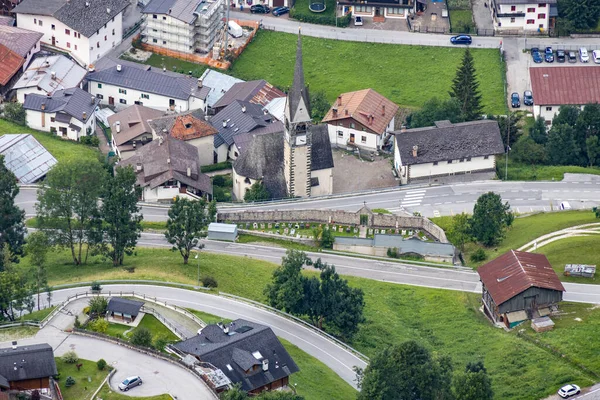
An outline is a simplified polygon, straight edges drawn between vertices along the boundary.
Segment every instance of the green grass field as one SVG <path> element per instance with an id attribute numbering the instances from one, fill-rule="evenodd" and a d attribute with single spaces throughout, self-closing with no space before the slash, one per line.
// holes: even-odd
<path id="1" fill-rule="evenodd" d="M 105 384 L 100 391 L 97 397 L 98 399 L 107 400 L 131 400 L 132 396 L 121 394 L 117 392 L 112 391 L 109 386 Z M 138 400 L 172 400 L 171 396 L 167 394 L 156 395 L 158 396 L 144 397 L 133 397 L 133 399 Z"/>
<path id="2" fill-rule="evenodd" d="M 568 282 L 595 284 L 600 284 L 599 274 L 598 270 L 595 278 L 573 277 L 563 276 L 565 264 L 583 264 L 598 265 L 600 258 L 600 235 L 591 235 L 584 237 L 574 237 L 562 239 L 555 241 L 537 249 L 535 252 L 545 254 L 550 262 L 553 268 L 562 280 Z"/>
<path id="3" fill-rule="evenodd" d="M 64 400 L 85 400 L 90 399 L 95 391 L 100 385 L 108 373 L 108 370 L 100 371 L 97 367 L 96 362 L 81 359 L 75 364 L 68 364 L 63 362 L 60 358 L 56 358 L 56 365 L 60 375 L 59 386 Z M 75 378 L 75 384 L 70 387 L 66 388 L 66 381 L 69 376 Z M 77 371 L 76 364 L 82 364 L 84 365 Z"/>
<path id="4" fill-rule="evenodd" d="M 53 306 L 37 311 L 37 310 L 32 312 L 24 315 L 20 318 L 21 320 L 36 321 L 41 321 L 52 312 L 55 308 L 55 306 Z"/>
<path id="5" fill-rule="evenodd" d="M 340 93 L 368 88 L 372 88 L 401 106 L 419 107 L 432 97 L 448 98 L 452 80 L 462 58 L 463 50 L 458 48 L 395 45 L 341 41 L 308 37 L 303 37 L 303 58 L 306 83 L 310 85 L 311 91 L 324 91 L 331 103 Z M 297 35 L 262 30 L 233 65 L 231 74 L 245 80 L 264 79 L 281 88 L 287 89 L 291 84 L 294 67 Z M 483 100 L 485 113 L 502 114 L 506 112 L 500 56 L 497 50 L 473 49 L 473 53 Z M 277 49 L 277 57 L 272 57 L 273 49 Z"/>
<path id="6" fill-rule="evenodd" d="M 154 338 L 159 337 L 163 337 L 169 342 L 175 342 L 180 340 L 176 335 L 154 316 L 149 314 L 145 314 L 143 318 L 138 327 L 133 330 L 134 331 L 141 328 L 147 328 L 152 334 Z"/>
<path id="7" fill-rule="evenodd" d="M 70 140 L 64 140 L 54 135 L 47 133 L 34 130 L 27 127 L 20 126 L 6 120 L 0 119 L 0 134 L 29 133 L 33 135 L 59 162 L 68 160 L 77 159 L 92 158 L 96 159 L 100 153 L 98 150 Z"/>
<path id="8" fill-rule="evenodd" d="M 508 166 L 508 180 L 529 181 L 544 180 L 548 181 L 552 180 L 559 181 L 564 180 L 564 173 L 570 173 L 589 174 L 600 175 L 600 167 L 560 166 L 540 165 L 533 167 L 530 165 L 520 164 L 509 159 Z M 496 165 L 498 177 L 503 180 L 505 176 L 505 164 L 504 157 L 498 157 Z"/>

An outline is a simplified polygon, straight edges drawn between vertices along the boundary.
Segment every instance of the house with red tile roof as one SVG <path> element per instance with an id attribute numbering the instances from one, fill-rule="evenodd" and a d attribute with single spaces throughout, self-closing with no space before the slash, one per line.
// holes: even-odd
<path id="1" fill-rule="evenodd" d="M 20 70 L 24 63 L 24 58 L 4 45 L 0 44 L 0 92 L 5 94 L 8 89 L 9 83 L 15 75 Z"/>
<path id="2" fill-rule="evenodd" d="M 359 91 L 344 93 L 339 96 L 322 121 L 328 124 L 328 131 L 331 144 L 340 147 L 359 147 L 368 150 L 377 150 L 382 148 L 391 136 L 391 132 L 394 128 L 395 115 L 399 107 L 393 102 L 372 89 L 365 89 Z"/>
<path id="3" fill-rule="evenodd" d="M 503 323 L 510 329 L 525 320 L 549 315 L 552 309 L 562 300 L 565 289 L 545 255 L 511 250 L 477 269 L 482 285 L 482 300 L 485 314 L 493 321 Z"/>
<path id="4" fill-rule="evenodd" d="M 600 68 L 586 67 L 568 66 L 570 67 L 541 67 L 529 69 L 534 102 L 533 111 L 535 117 L 541 116 L 546 120 L 547 125 L 551 125 L 552 120 L 559 110 L 560 106 L 567 105 L 583 106 L 590 103 L 600 103 Z"/>

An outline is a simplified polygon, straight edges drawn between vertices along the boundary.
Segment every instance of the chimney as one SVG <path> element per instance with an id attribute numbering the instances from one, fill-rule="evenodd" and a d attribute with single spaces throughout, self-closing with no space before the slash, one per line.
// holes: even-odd
<path id="1" fill-rule="evenodd" d="M 142 172 L 143 167 L 141 163 L 137 163 L 136 166 L 136 171 L 140 172 L 141 170 Z"/>
<path id="2" fill-rule="evenodd" d="M 268 371 L 269 364 L 269 360 L 267 359 L 263 359 L 262 362 L 262 370 L 264 371 Z"/>
<path id="3" fill-rule="evenodd" d="M 46 105 L 47 104 L 43 103 L 41 105 L 41 109 L 43 112 L 46 108 Z"/>
<path id="4" fill-rule="evenodd" d="M 85 7 L 89 7 L 90 4 L 89 1 L 86 1 L 85 3 Z"/>
<path id="5" fill-rule="evenodd" d="M 349 113 L 348 109 L 345 109 L 344 112 L 345 112 L 345 116 L 348 116 L 349 114 Z"/>
<path id="6" fill-rule="evenodd" d="M 269 114 L 268 113 L 268 110 L 267 109 L 263 109 L 264 116 L 265 115 Z"/>
<path id="7" fill-rule="evenodd" d="M 163 72 L 166 72 L 166 67 L 163 67 Z"/>
<path id="8" fill-rule="evenodd" d="M 227 120 L 223 120 L 223 127 L 227 127 Z"/>
<path id="9" fill-rule="evenodd" d="M 137 142 L 135 139 L 132 143 L 133 148 L 135 149 L 137 146 Z"/>
<path id="10" fill-rule="evenodd" d="M 115 125 L 115 129 L 117 133 L 120 133 L 121 131 L 121 126 L 120 121 L 116 121 Z"/>
<path id="11" fill-rule="evenodd" d="M 342 106 L 342 96 L 340 95 L 337 100 L 338 100 L 338 106 Z"/>
<path id="12" fill-rule="evenodd" d="M 333 107 L 332 110 L 333 116 L 334 118 L 337 117 L 338 111 L 337 107 Z"/>
<path id="13" fill-rule="evenodd" d="M 163 140 L 162 136 L 159 136 L 159 146 L 162 145 L 163 141 Z"/>
<path id="14" fill-rule="evenodd" d="M 95 68 L 93 64 L 90 64 L 88 67 L 88 72 L 94 72 L 95 70 Z"/>
<path id="15" fill-rule="evenodd" d="M 106 10 L 109 15 L 111 13 L 111 9 L 109 8 L 106 9 Z"/>
<path id="16" fill-rule="evenodd" d="M 246 111 L 246 106 L 244 105 L 242 105 L 241 109 L 242 113 L 245 113 Z"/>
<path id="17" fill-rule="evenodd" d="M 384 116 L 385 116 L 385 105 L 382 105 L 382 111 L 381 115 Z"/>
<path id="18" fill-rule="evenodd" d="M 91 101 L 90 104 L 95 104 L 95 97 L 93 96 L 90 97 Z"/>
<path id="19" fill-rule="evenodd" d="M 12 341 L 12 349 L 15 350 L 17 349 L 17 341 Z"/>
<path id="20" fill-rule="evenodd" d="M 412 156 L 416 158 L 418 154 L 418 146 L 416 145 L 414 145 L 412 149 Z"/>
<path id="21" fill-rule="evenodd" d="M 84 121 L 87 120 L 87 112 L 84 111 L 82 114 L 82 117 Z"/>
<path id="22" fill-rule="evenodd" d="M 116 68 L 118 72 L 121 72 L 122 68 L 121 64 L 117 64 Z"/>
<path id="23" fill-rule="evenodd" d="M 51 78 L 52 80 L 56 80 L 56 73 L 55 71 L 51 71 Z"/>
<path id="24" fill-rule="evenodd" d="M 198 88 L 202 88 L 203 86 L 203 82 L 202 78 L 198 78 L 197 81 L 197 86 Z"/>
<path id="25" fill-rule="evenodd" d="M 170 165 L 171 163 L 171 162 L 170 158 L 167 158 L 167 164 Z"/>
<path id="26" fill-rule="evenodd" d="M 187 172 L 186 170 L 187 174 L 187 177 L 191 177 L 191 168 L 189 167 L 187 167 Z"/>

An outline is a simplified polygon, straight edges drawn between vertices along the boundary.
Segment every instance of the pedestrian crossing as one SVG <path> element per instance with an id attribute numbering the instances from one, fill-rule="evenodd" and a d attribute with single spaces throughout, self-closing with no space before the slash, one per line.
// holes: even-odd
<path id="1" fill-rule="evenodd" d="M 424 188 L 420 190 L 411 190 L 404 192 L 404 196 L 400 203 L 401 207 L 411 207 L 420 205 L 425 195 L 426 191 Z"/>

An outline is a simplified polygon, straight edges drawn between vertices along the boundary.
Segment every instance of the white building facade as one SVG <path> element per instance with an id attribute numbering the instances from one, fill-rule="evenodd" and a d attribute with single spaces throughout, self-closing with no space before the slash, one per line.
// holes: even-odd
<path id="1" fill-rule="evenodd" d="M 492 0 L 490 4 L 490 8 L 495 29 L 498 30 L 519 30 L 545 32 L 551 27 L 551 14 L 553 14 L 555 9 L 556 0 L 540 0 L 543 2 L 531 2 L 531 0 Z"/>
<path id="2" fill-rule="evenodd" d="M 86 120 L 83 121 L 72 117 L 66 122 L 59 117 L 57 119 L 57 113 L 53 112 L 49 113 L 41 111 L 26 110 L 26 120 L 27 126 L 33 129 L 46 132 L 50 132 L 64 139 L 78 141 L 83 136 L 88 136 L 87 132 L 95 132 L 95 118 L 92 116 L 87 116 Z"/>
<path id="3" fill-rule="evenodd" d="M 395 117 L 386 125 L 385 132 L 380 134 L 369 131 L 359 123 L 350 120 L 336 121 L 336 123 L 328 123 L 328 132 L 331 144 L 339 147 L 343 147 L 352 144 L 361 147 L 373 150 L 380 149 L 386 134 L 394 130 Z"/>

